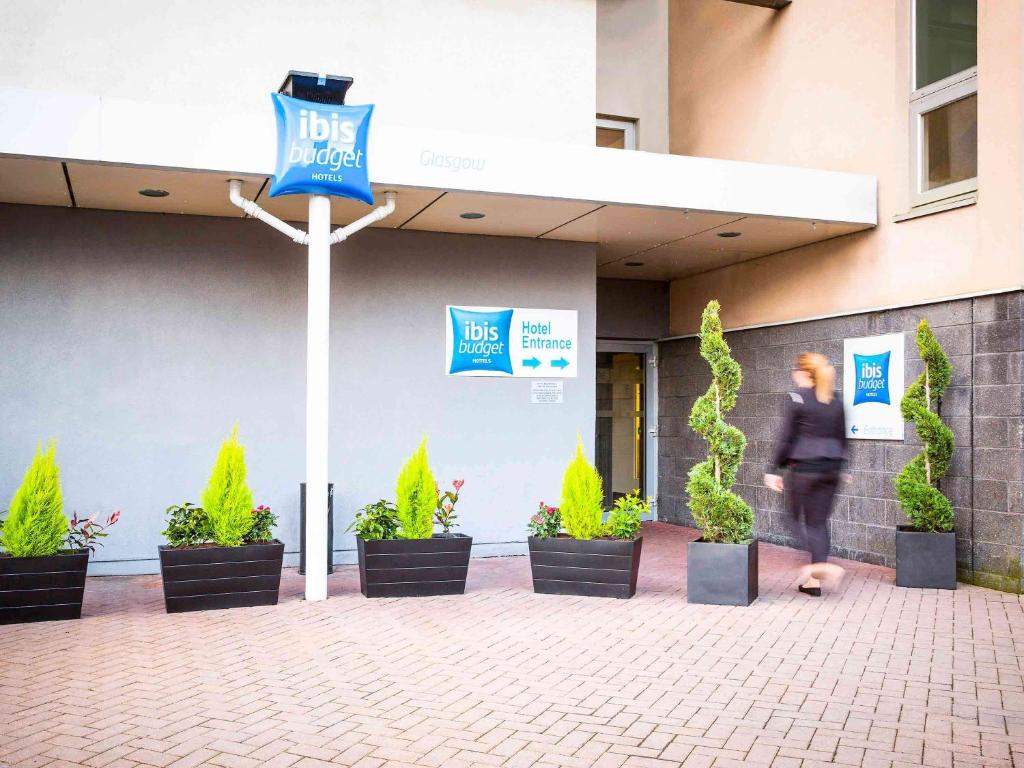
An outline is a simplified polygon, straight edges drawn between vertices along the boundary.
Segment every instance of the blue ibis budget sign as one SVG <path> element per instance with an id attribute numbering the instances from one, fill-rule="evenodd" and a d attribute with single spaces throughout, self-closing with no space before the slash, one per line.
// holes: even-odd
<path id="1" fill-rule="evenodd" d="M 269 195 L 273 197 L 291 194 L 309 194 L 330 195 L 357 199 L 369 204 L 374 203 L 368 177 L 366 148 L 373 105 L 348 106 L 316 103 L 276 93 L 272 95 L 277 121 L 277 164 Z"/>
<path id="2" fill-rule="evenodd" d="M 445 371 L 446 375 L 549 378 L 569 378 L 577 376 L 578 320 L 577 310 L 565 310 L 462 306 L 450 306 L 446 307 L 446 344 Z"/>

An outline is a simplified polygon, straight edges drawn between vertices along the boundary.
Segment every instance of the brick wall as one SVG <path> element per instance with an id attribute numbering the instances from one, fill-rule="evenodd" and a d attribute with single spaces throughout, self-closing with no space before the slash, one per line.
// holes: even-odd
<path id="1" fill-rule="evenodd" d="M 797 546 L 796 530 L 785 515 L 781 498 L 760 484 L 780 422 L 786 393 L 792 389 L 790 371 L 794 358 L 803 350 L 825 353 L 837 368 L 837 384 L 842 385 L 842 344 L 844 338 L 902 331 L 906 334 L 906 380 L 908 384 L 922 371 L 913 334 L 920 317 L 927 318 L 954 365 L 953 383 L 943 399 L 940 413 L 955 433 L 955 451 L 951 469 L 940 486 L 955 504 L 960 579 L 1015 592 L 1022 592 L 1022 494 L 1024 487 L 1024 409 L 1022 402 L 1022 314 L 1024 294 L 1013 293 L 727 333 L 727 339 L 743 369 L 744 380 L 737 406 L 727 419 L 746 433 L 749 447 L 735 489 L 755 508 L 758 536 L 764 540 Z M 831 523 L 833 552 L 840 556 L 893 567 L 895 563 L 895 527 L 906 521 L 893 492 L 894 475 L 920 449 L 915 430 L 908 424 L 906 442 L 851 440 L 851 484 L 840 489 Z M 666 521 L 692 525 L 685 494 L 686 471 L 706 454 L 704 441 L 688 427 L 687 418 L 694 399 L 709 386 L 708 367 L 698 354 L 696 339 L 688 338 L 659 344 L 659 517 Z"/>

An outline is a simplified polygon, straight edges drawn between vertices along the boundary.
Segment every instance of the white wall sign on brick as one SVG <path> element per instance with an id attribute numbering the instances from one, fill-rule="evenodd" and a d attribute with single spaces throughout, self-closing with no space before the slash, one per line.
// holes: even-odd
<path id="1" fill-rule="evenodd" d="M 902 333 L 845 339 L 843 355 L 843 398 L 848 439 L 903 440 L 905 425 L 899 407 L 904 391 L 904 337 Z"/>
<path id="2" fill-rule="evenodd" d="M 533 380 L 531 383 L 531 404 L 559 404 L 563 402 L 564 388 L 562 380 Z"/>

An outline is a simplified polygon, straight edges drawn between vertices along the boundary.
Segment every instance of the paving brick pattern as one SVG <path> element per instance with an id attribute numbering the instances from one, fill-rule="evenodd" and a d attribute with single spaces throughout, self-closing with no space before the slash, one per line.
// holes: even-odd
<path id="1" fill-rule="evenodd" d="M 740 398 L 728 420 L 744 431 L 749 441 L 746 459 L 739 472 L 736 490 L 756 509 L 758 534 L 762 539 L 792 545 L 797 542 L 780 497 L 761 485 L 779 427 L 786 393 L 792 389 L 790 370 L 795 357 L 803 351 L 821 351 L 837 366 L 838 384 L 842 384 L 842 339 L 903 331 L 906 348 L 905 378 L 908 384 L 922 371 L 914 337 L 919 318 L 927 317 L 953 363 L 954 377 L 940 411 L 955 433 L 954 460 L 941 488 L 953 501 L 957 518 L 958 567 L 960 579 L 1020 593 L 1024 559 L 1024 403 L 1022 377 L 1024 294 L 1013 293 L 728 333 L 727 338 L 745 373 Z M 921 449 L 912 426 L 908 426 L 906 444 L 887 441 L 852 441 L 851 461 L 852 483 L 841 490 L 831 524 L 833 551 L 840 556 L 895 567 L 895 527 L 907 521 L 892 491 L 895 474 Z M 706 455 L 705 444 L 686 424 L 693 400 L 708 387 L 707 365 L 699 356 L 695 338 L 660 344 L 659 378 L 659 514 L 663 519 L 691 525 L 684 490 L 688 468 Z"/>
<path id="2" fill-rule="evenodd" d="M 761 598 L 748 609 L 690 605 L 685 602 L 685 545 L 697 532 L 665 524 L 648 524 L 638 594 L 631 601 L 532 595 L 526 557 L 473 560 L 467 595 L 438 598 L 368 600 L 359 595 L 356 569 L 342 566 L 330 579 L 331 600 L 310 606 L 301 599 L 302 578 L 286 570 L 281 604 L 273 607 L 165 615 L 158 576 L 90 578 L 82 621 L 0 627 L 0 765 L 33 768 L 45 766 L 283 768 L 415 766 L 536 768 L 669 768 L 673 766 L 886 766 L 1024 766 L 1024 607 L 1021 597 L 967 585 L 953 592 L 896 589 L 891 570 L 851 562 L 846 580 L 820 600 L 795 593 L 800 552 L 761 544 Z"/>

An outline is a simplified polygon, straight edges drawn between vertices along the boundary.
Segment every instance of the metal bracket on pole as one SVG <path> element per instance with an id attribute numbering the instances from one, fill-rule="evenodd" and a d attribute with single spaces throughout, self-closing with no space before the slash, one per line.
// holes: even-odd
<path id="1" fill-rule="evenodd" d="M 343 241 L 360 230 L 390 215 L 396 208 L 396 192 L 385 191 L 385 203 L 349 225 L 337 229 L 332 233 L 330 229 L 330 197 L 312 194 L 309 199 L 309 233 L 295 228 L 263 210 L 256 203 L 241 197 L 241 180 L 231 179 L 229 183 L 229 200 L 248 214 L 290 237 L 294 241 L 308 246 L 307 350 L 306 383 L 306 560 L 305 595 L 307 601 L 325 600 L 327 596 L 327 528 L 329 385 L 330 245 Z"/>

